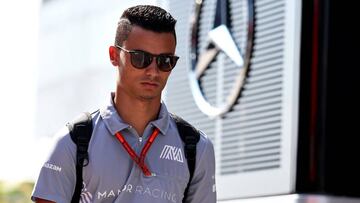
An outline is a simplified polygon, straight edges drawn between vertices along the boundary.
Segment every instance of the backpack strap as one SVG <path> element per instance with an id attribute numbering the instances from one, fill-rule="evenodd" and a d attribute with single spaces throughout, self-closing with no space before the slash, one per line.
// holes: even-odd
<path id="1" fill-rule="evenodd" d="M 196 159 L 196 148 L 197 144 L 200 139 L 200 133 L 198 129 L 197 129 L 177 115 L 171 114 L 170 113 L 171 116 L 174 120 L 176 124 L 181 138 L 185 145 L 184 146 L 185 157 L 187 160 L 190 176 L 186 189 L 185 189 L 183 201 L 184 203 L 187 198 L 189 187 L 193 177 L 195 169 Z"/>
<path id="2" fill-rule="evenodd" d="M 88 165 L 89 161 L 88 150 L 89 142 L 91 138 L 93 128 L 92 123 L 92 118 L 90 113 L 86 112 L 81 114 L 78 118 L 71 122 L 67 124 L 71 138 L 77 147 L 76 158 L 76 183 L 74 193 L 72 198 L 71 203 L 79 203 L 83 184 L 82 173 L 82 168 Z"/>

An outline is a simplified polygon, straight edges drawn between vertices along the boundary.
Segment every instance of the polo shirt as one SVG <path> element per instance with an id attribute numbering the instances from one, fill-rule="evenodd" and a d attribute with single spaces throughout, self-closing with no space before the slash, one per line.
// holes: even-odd
<path id="1" fill-rule="evenodd" d="M 80 203 L 126 203 L 143 203 L 147 202 L 164 203 L 181 203 L 190 176 L 184 152 L 183 143 L 177 130 L 176 123 L 169 114 L 165 104 L 161 103 L 160 111 L 157 119 L 147 125 L 142 136 L 138 135 L 134 128 L 122 120 L 115 108 L 112 98 L 105 107 L 92 114 L 94 127 L 88 150 L 89 156 L 89 164 L 83 168 L 83 186 Z M 39 198 L 61 203 L 71 202 L 76 180 L 76 146 L 71 139 L 68 131 L 65 127 L 58 132 L 59 136 L 55 146 L 49 157 L 41 169 L 32 194 L 32 200 Z M 216 203 L 215 176 L 215 161 L 213 145 L 205 134 L 201 132 L 200 140 L 197 145 L 196 165 L 193 178 L 191 182 L 186 203 Z M 131 158 L 125 149 L 115 136 L 115 132 L 120 132 L 131 147 L 139 155 L 147 140 L 153 131 L 154 127 L 158 128 L 160 132 L 148 151 L 145 159 L 145 163 L 151 172 L 152 176 L 145 176 L 140 168 Z"/>

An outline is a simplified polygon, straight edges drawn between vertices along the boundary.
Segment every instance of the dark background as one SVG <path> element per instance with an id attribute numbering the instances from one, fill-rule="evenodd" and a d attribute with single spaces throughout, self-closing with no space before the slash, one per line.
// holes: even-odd
<path id="1" fill-rule="evenodd" d="M 305 193 L 315 193 L 345 196 L 360 196 L 360 163 L 359 100 L 359 78 L 358 74 L 360 54 L 358 40 L 360 36 L 358 31 L 360 16 L 360 11 L 354 2 L 333 0 L 314 0 L 312 1 L 303 1 L 302 16 L 301 68 L 300 72 L 301 78 L 300 87 L 299 136 L 296 192 Z"/>

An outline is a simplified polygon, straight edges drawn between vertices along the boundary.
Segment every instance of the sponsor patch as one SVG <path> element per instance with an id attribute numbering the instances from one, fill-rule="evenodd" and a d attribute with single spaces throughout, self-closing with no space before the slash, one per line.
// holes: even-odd
<path id="1" fill-rule="evenodd" d="M 180 148 L 168 145 L 165 145 L 160 155 L 161 160 L 162 159 L 166 159 L 175 161 L 183 163 L 184 159 L 183 158 L 182 152 Z"/>
<path id="2" fill-rule="evenodd" d="M 43 167 L 47 168 L 48 169 L 55 170 L 53 171 L 61 172 L 61 167 L 58 166 L 50 163 L 45 163 Z"/>

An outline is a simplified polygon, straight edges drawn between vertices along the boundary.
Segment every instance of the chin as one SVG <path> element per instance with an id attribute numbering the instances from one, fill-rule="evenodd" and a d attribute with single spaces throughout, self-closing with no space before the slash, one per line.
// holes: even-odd
<path id="1" fill-rule="evenodd" d="M 157 99 L 160 97 L 156 95 L 140 95 L 140 98 L 143 100 L 148 100 L 146 101 L 151 100 Z"/>

